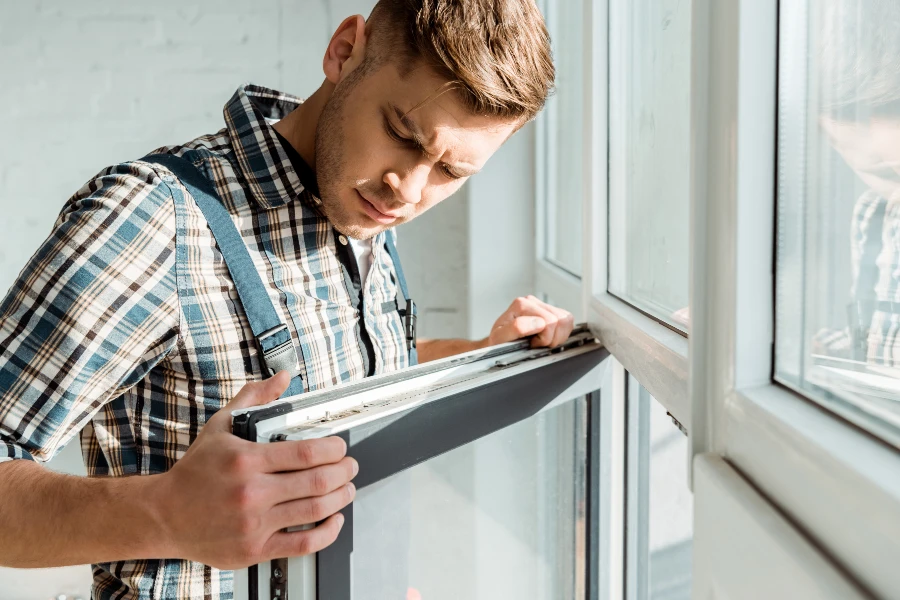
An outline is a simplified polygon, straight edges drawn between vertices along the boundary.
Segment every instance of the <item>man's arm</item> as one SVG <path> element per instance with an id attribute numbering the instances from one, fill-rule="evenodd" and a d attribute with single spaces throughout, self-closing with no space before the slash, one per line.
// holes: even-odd
<path id="1" fill-rule="evenodd" d="M 345 456 L 346 444 L 339 438 L 257 445 L 230 434 L 230 415 L 233 410 L 274 400 L 286 389 L 290 378 L 283 372 L 267 381 L 248 384 L 227 407 L 211 418 L 185 456 L 166 474 L 117 478 L 86 478 L 55 473 L 30 460 L 0 462 L 0 565 L 20 568 L 57 566 L 160 557 L 189 559 L 223 569 L 241 568 L 278 557 L 303 555 L 318 551 L 334 541 L 343 523 L 343 516 L 335 513 L 352 501 L 356 490 L 349 483 L 359 468 L 354 460 Z M 327 519 L 313 529 L 292 533 L 281 532 L 286 527 L 313 523 Z"/>
<path id="2" fill-rule="evenodd" d="M 434 340 L 424 339 L 417 343 L 419 362 L 423 363 L 467 352 L 532 336 L 532 347 L 555 347 L 563 343 L 570 335 L 574 327 L 574 318 L 572 314 L 543 302 L 533 296 L 517 298 L 496 322 L 487 338 L 476 341 L 461 339 Z"/>
<path id="3" fill-rule="evenodd" d="M 81 478 L 52 473 L 38 464 L 52 458 L 99 410 L 143 378 L 177 343 L 181 323 L 176 271 L 176 219 L 171 195 L 153 170 L 141 162 L 108 168 L 83 187 L 66 205 L 52 231 L 0 303 L 0 565 L 37 567 L 154 557 L 192 559 L 223 568 L 245 566 L 272 557 L 315 551 L 337 534 L 341 518 L 335 515 L 316 530 L 299 535 L 280 533 L 285 526 L 317 522 L 333 514 L 353 497 L 353 488 L 347 485 L 356 468 L 341 439 L 299 444 L 258 445 L 230 435 L 230 409 L 276 399 L 289 383 L 285 375 L 245 387 L 227 408 L 208 421 L 186 453 L 166 474 L 120 478 Z"/>

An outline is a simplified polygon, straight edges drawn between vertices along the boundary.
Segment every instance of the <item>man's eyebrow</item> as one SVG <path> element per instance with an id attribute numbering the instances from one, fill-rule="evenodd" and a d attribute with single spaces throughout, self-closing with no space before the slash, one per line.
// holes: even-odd
<path id="1" fill-rule="evenodd" d="M 394 104 L 389 105 L 396 117 L 409 132 L 411 137 L 411 142 L 425 155 L 432 159 L 433 155 L 427 148 L 425 139 L 418 125 L 407 114 Z M 470 177 L 478 172 L 480 169 L 463 167 L 448 164 L 448 167 L 453 171 L 456 176 L 461 178 Z"/>

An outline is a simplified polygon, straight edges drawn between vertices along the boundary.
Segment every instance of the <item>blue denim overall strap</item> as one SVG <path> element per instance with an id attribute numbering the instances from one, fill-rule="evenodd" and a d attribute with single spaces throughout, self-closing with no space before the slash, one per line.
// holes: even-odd
<path id="1" fill-rule="evenodd" d="M 386 236 L 385 245 L 393 263 L 398 284 L 405 303 L 405 308 L 401 308 L 398 301 L 398 310 L 402 319 L 409 355 L 409 366 L 418 365 L 416 341 L 417 317 L 417 309 L 409 294 L 407 284 L 396 247 L 394 241 L 395 232 L 389 231 Z"/>
<path id="2" fill-rule="evenodd" d="M 293 342 L 287 325 L 281 321 L 270 299 L 239 232 L 211 182 L 192 163 L 185 155 L 181 157 L 169 154 L 146 155 L 142 161 L 163 166 L 171 171 L 192 196 L 206 219 L 231 276 L 260 353 L 260 365 L 263 371 L 263 378 L 268 378 L 283 370 L 291 374 L 291 383 L 283 396 L 301 394 L 304 390 L 298 351 Z"/>

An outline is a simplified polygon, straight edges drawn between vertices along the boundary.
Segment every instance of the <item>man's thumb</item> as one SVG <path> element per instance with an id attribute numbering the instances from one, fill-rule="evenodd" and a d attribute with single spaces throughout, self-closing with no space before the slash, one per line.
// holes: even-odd
<path id="1" fill-rule="evenodd" d="M 281 371 L 271 378 L 246 384 L 238 393 L 220 412 L 230 415 L 232 411 L 268 403 L 279 398 L 290 385 L 290 374 L 286 371 Z"/>

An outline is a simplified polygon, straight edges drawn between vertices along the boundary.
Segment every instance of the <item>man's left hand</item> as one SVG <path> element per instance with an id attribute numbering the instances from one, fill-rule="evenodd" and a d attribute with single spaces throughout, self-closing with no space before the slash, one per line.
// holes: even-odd
<path id="1" fill-rule="evenodd" d="M 500 318 L 496 322 L 487 341 L 487 345 L 501 344 L 530 336 L 535 336 L 532 341 L 532 347 L 557 347 L 568 339 L 574 327 L 574 316 L 567 311 L 550 305 L 531 295 L 530 296 L 517 298 Z"/>

